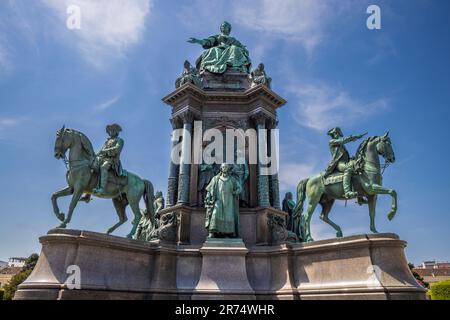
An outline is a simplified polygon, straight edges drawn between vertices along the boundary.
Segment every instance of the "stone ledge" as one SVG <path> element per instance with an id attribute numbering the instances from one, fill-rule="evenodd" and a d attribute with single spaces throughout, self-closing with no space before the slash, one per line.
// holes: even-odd
<path id="1" fill-rule="evenodd" d="M 207 244 L 203 247 L 192 245 L 168 245 L 156 242 L 149 243 L 87 231 L 56 229 L 41 237 L 42 251 L 36 268 L 27 280 L 18 289 L 16 299 L 69 299 L 73 298 L 88 299 L 107 299 L 112 298 L 129 299 L 189 299 L 195 296 L 199 298 L 227 298 L 247 292 L 247 299 L 324 299 L 425 299 L 425 290 L 417 284 L 409 270 L 404 252 L 405 241 L 400 240 L 396 234 L 363 235 L 324 240 L 305 244 L 285 244 L 274 246 L 245 246 L 241 244 Z M 247 274 L 249 286 L 211 290 L 207 281 L 203 287 L 198 287 L 201 272 L 207 255 L 210 267 L 215 264 L 215 256 L 223 263 L 215 276 L 225 275 L 236 266 L 234 259 L 239 259 L 239 274 Z M 81 267 L 81 290 L 67 290 L 65 283 L 67 277 L 66 268 L 73 263 Z M 375 264 L 379 267 L 378 274 L 371 271 Z"/>

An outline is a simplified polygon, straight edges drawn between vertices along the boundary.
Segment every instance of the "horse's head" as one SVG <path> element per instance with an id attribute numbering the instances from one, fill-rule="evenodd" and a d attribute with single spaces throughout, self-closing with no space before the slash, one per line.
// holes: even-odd
<path id="1" fill-rule="evenodd" d="M 68 149 L 70 148 L 71 140 L 68 133 L 68 129 L 66 129 L 64 125 L 61 129 L 57 130 L 54 151 L 54 155 L 56 159 L 63 159 Z"/>
<path id="2" fill-rule="evenodd" d="M 388 132 L 384 135 L 379 137 L 377 142 L 376 147 L 378 154 L 382 155 L 386 161 L 390 163 L 394 163 L 395 161 L 395 155 L 392 146 L 391 141 L 389 136 L 389 132 Z"/>

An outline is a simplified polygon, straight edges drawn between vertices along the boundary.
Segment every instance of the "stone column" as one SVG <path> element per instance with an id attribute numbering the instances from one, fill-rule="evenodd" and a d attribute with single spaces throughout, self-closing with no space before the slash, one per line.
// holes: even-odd
<path id="1" fill-rule="evenodd" d="M 182 160 L 180 166 L 178 186 L 178 199 L 177 204 L 189 204 L 189 198 L 190 190 L 189 192 L 190 182 L 191 153 L 192 137 L 192 132 L 194 116 L 193 116 L 192 112 L 188 111 L 180 115 L 183 122 L 183 129 L 182 150 Z M 188 159 L 189 163 L 184 163 L 183 159 Z"/>
<path id="2" fill-rule="evenodd" d="M 178 179 L 179 171 L 179 165 L 172 161 L 172 151 L 178 142 L 173 140 L 173 135 L 172 138 L 172 142 L 171 147 L 169 169 L 168 187 L 167 196 L 167 202 L 165 206 L 170 207 L 174 206 L 177 202 Z M 175 117 L 170 120 L 173 130 L 180 129 L 182 124 L 181 118 Z"/>
<path id="3" fill-rule="evenodd" d="M 255 115 L 254 114 L 253 118 L 256 124 L 258 141 L 257 151 L 258 153 L 258 189 L 258 207 L 270 207 L 269 194 L 269 180 L 267 175 L 262 174 L 262 166 L 260 156 L 261 151 L 267 155 L 267 137 L 263 131 L 266 127 L 266 123 L 267 117 L 263 113 L 259 113 Z"/>
<path id="4" fill-rule="evenodd" d="M 277 209 L 281 209 L 280 201 L 279 186 L 279 182 L 278 173 L 274 174 L 270 177 L 270 187 L 271 201 L 272 207 L 276 208 Z M 278 124 L 278 121 L 272 118 L 269 122 L 269 127 L 272 131 L 272 129 L 276 129 Z M 270 149 L 268 150 L 272 150 L 272 145 L 273 143 L 277 143 L 276 141 L 272 141 L 271 135 L 269 132 L 269 145 Z M 276 161 L 278 162 L 279 161 L 278 156 L 279 155 L 275 155 L 271 154 L 272 159 L 276 156 Z"/>

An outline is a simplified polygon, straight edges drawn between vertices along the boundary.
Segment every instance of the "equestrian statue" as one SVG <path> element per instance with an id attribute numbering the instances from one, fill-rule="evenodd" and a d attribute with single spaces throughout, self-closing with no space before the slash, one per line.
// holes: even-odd
<path id="1" fill-rule="evenodd" d="M 358 148 L 355 157 L 351 158 L 344 144 L 362 139 L 366 134 L 344 137 L 341 129 L 337 127 L 327 131 L 331 138 L 329 145 L 331 153 L 333 157 L 326 170 L 310 178 L 300 181 L 297 187 L 297 203 L 294 209 L 293 219 L 301 218 L 301 237 L 304 242 L 313 241 L 310 228 L 311 218 L 318 203 L 322 206 L 321 220 L 332 226 L 336 231 L 336 237 L 343 237 L 342 229 L 328 217 L 335 200 L 347 200 L 357 198 L 360 205 L 368 203 L 370 219 L 370 229 L 373 233 L 377 233 L 375 225 L 375 217 L 377 196 L 381 194 L 388 194 L 392 197 L 391 209 L 388 215 L 389 220 L 393 219 L 397 210 L 397 191 L 382 186 L 382 175 L 384 168 L 395 161 L 395 157 L 388 132 L 382 136 L 375 136 L 365 139 Z M 302 214 L 306 195 L 308 199 L 306 214 Z M 386 163 L 382 166 L 379 158 L 380 154 L 384 158 Z"/>
<path id="2" fill-rule="evenodd" d="M 74 209 L 79 201 L 89 202 L 92 195 L 105 199 L 112 199 L 115 208 L 119 219 L 117 223 L 107 230 L 108 235 L 127 221 L 126 208 L 129 204 L 134 215 L 133 226 L 127 237 L 131 238 L 134 234 L 141 218 L 141 211 L 139 207 L 139 202 L 143 197 L 148 214 L 154 217 L 154 190 L 151 182 L 123 169 L 119 157 L 125 142 L 118 136 L 122 129 L 119 125 L 113 124 L 105 127 L 109 137 L 98 154 L 95 154 L 91 143 L 87 136 L 76 130 L 63 127 L 57 131 L 54 152 L 54 156 L 65 161 L 68 170 L 66 174 L 67 187 L 53 194 L 51 198 L 55 215 L 62 222 L 57 228 L 65 228 L 70 223 Z M 60 211 L 57 202 L 58 198 L 72 195 L 67 216 Z M 69 151 L 68 159 L 65 155 Z"/>

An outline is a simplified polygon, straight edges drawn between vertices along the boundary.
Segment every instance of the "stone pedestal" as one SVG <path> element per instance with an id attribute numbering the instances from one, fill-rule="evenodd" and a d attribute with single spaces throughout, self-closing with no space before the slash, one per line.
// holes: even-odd
<path id="1" fill-rule="evenodd" d="M 202 266 L 200 279 L 194 290 L 193 299 L 255 299 L 255 293 L 249 283 L 246 268 L 246 257 L 248 250 L 241 239 L 208 239 L 199 250 L 202 256 Z"/>
<path id="2" fill-rule="evenodd" d="M 256 245 L 244 245 L 242 240 L 223 239 L 208 241 L 201 245 L 170 245 L 159 242 L 149 243 L 87 231 L 55 229 L 50 231 L 48 235 L 41 237 L 42 249 L 37 265 L 28 279 L 19 286 L 15 299 L 178 299 L 374 299 L 425 299 L 425 290 L 415 280 L 408 267 L 404 251 L 406 243 L 393 234 L 362 235 L 331 239 L 304 244 Z M 79 266 L 80 274 L 80 288 L 71 290 L 67 283 L 69 266 Z"/>
<path id="3" fill-rule="evenodd" d="M 379 234 L 362 235 L 318 241 L 304 244 L 296 244 L 291 246 L 293 257 L 293 276 L 297 293 L 300 299 L 380 299 L 384 300 L 403 299 L 425 299 L 425 291 L 416 281 L 409 269 L 404 251 L 407 242 L 398 239 L 397 234 L 383 233 Z"/>

